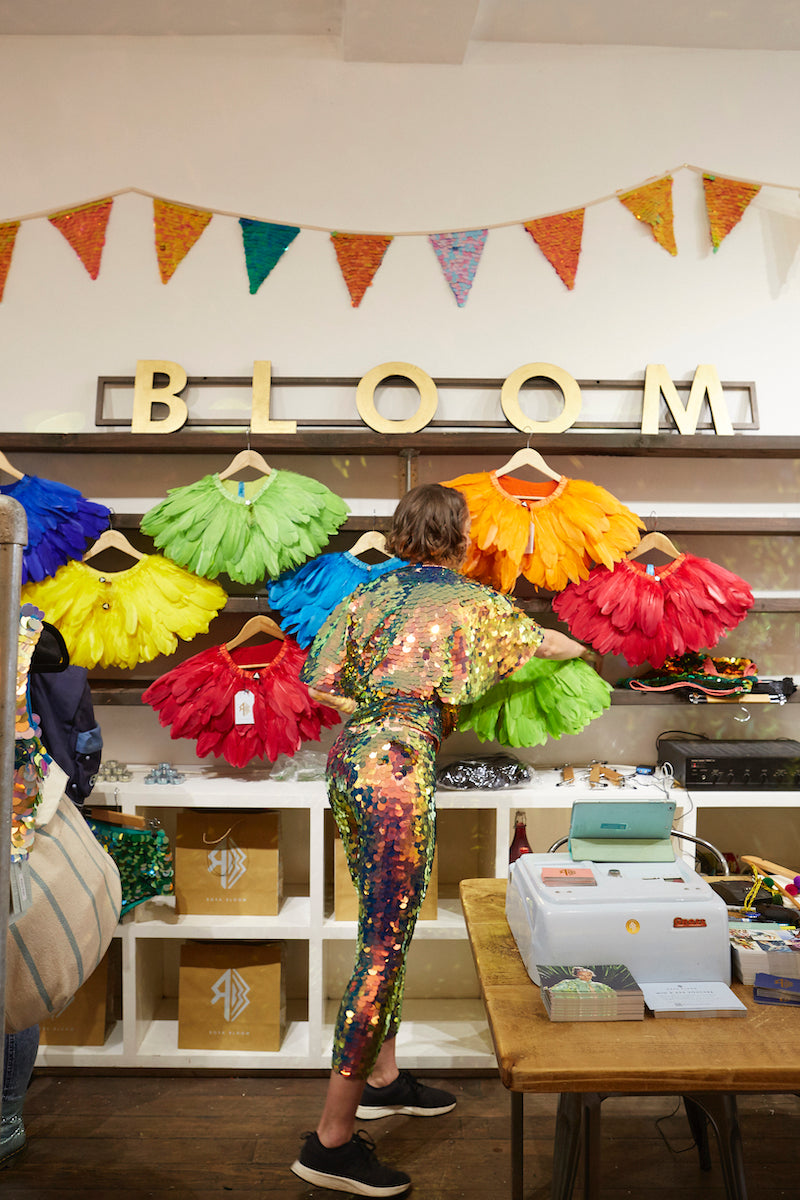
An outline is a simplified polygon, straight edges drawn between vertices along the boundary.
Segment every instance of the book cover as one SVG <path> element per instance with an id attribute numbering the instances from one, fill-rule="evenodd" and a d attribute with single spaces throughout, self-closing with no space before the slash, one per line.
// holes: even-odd
<path id="1" fill-rule="evenodd" d="M 545 965 L 537 964 L 540 981 L 542 1000 L 551 1020 L 574 1021 L 642 1019 L 644 1015 L 644 1003 L 642 991 L 627 966 L 620 964 Z"/>
<path id="2" fill-rule="evenodd" d="M 793 926 L 770 922 L 730 922 L 729 931 L 734 972 L 743 983 L 752 984 L 757 971 L 785 974 L 795 977 L 800 976 L 800 930 Z"/>
<path id="3" fill-rule="evenodd" d="M 800 978 L 796 978 L 764 972 L 759 972 L 755 974 L 753 994 L 754 1000 L 758 1003 L 800 1005 Z"/>
<path id="4" fill-rule="evenodd" d="M 739 1017 L 746 1016 L 746 1007 L 726 984 L 718 981 L 678 981 L 665 983 L 644 984 L 642 988 L 647 1008 L 658 1018 Z"/>

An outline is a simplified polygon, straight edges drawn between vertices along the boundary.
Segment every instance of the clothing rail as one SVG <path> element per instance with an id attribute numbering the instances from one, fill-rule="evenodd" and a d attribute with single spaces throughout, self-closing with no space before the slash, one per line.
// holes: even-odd
<path id="1" fill-rule="evenodd" d="M 22 569 L 22 549 L 27 543 L 27 523 L 24 508 L 13 498 L 0 495 L 0 935 L 0 997 L 4 1003 L 6 978 L 6 943 L 9 909 L 10 883 L 10 847 L 13 787 L 17 657 L 18 649 L 19 611 Z M 0 1083 L 3 1077 L 4 1038 L 0 1038 Z"/>

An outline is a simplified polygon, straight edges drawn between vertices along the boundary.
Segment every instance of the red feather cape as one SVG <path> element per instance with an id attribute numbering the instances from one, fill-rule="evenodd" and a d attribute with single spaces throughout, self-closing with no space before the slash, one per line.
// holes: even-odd
<path id="1" fill-rule="evenodd" d="M 754 602 L 749 585 L 733 573 L 707 559 L 683 553 L 650 575 L 646 564 L 633 560 L 623 560 L 610 569 L 602 565 L 593 569 L 586 580 L 568 586 L 553 601 L 553 608 L 577 639 L 590 643 L 598 652 L 623 655 L 634 666 L 646 662 L 659 667 L 668 657 L 714 647 L 723 635 L 740 623 Z"/>
<path id="2" fill-rule="evenodd" d="M 308 653 L 289 637 L 282 642 L 278 640 L 261 645 L 244 645 L 229 652 L 223 645 L 203 651 L 166 673 L 147 688 L 141 699 L 155 709 L 162 727 L 171 727 L 171 737 L 197 739 L 197 756 L 218 755 L 235 767 L 243 767 L 258 758 L 274 761 L 282 754 L 293 755 L 305 740 L 319 740 L 321 729 L 340 723 L 338 711 L 314 702 L 298 676 Z M 253 724 L 235 723 L 235 696 L 244 690 L 253 695 Z"/>

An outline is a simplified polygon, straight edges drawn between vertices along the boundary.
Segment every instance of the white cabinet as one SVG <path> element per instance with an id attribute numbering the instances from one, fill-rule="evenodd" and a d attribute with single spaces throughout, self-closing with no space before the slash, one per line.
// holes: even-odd
<path id="1" fill-rule="evenodd" d="M 38 1063 L 49 1066 L 109 1066 L 147 1068 L 327 1069 L 342 977 L 350 972 L 356 932 L 355 922 L 336 921 L 332 914 L 332 822 L 322 782 L 271 782 L 265 771 L 248 773 L 189 766 L 183 784 L 145 785 L 146 767 L 135 768 L 132 782 L 98 785 L 92 797 L 94 806 L 119 804 L 123 812 L 156 816 L 172 837 L 179 809 L 271 809 L 284 814 L 283 854 L 288 869 L 283 903 L 276 917 L 176 915 L 174 897 L 157 897 L 126 914 L 117 932 L 122 944 L 122 1016 L 102 1048 L 42 1046 Z M 418 921 L 409 958 L 407 995 L 398 1046 L 403 1062 L 413 1068 L 491 1068 L 494 1059 L 457 894 L 458 879 L 477 875 L 505 877 L 515 811 L 525 809 L 530 827 L 549 842 L 567 834 L 572 801 L 599 797 L 653 798 L 664 794 L 653 779 L 643 778 L 599 793 L 584 783 L 562 784 L 560 770 L 537 770 L 527 786 L 499 791 L 438 792 L 440 880 L 437 920 Z M 286 947 L 288 994 L 286 1033 L 280 1051 L 253 1053 L 178 1049 L 177 968 L 180 944 L 187 939 L 282 941 Z M 776 807 L 796 807 L 799 793 L 685 792 L 676 787 L 673 796 L 687 832 L 695 832 L 698 811 L 708 807 L 747 808 L 760 803 Z"/>

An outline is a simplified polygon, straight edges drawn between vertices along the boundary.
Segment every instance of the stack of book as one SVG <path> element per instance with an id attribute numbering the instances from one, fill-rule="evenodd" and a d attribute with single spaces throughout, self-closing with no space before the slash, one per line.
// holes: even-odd
<path id="1" fill-rule="evenodd" d="M 620 964 L 552 965 L 537 965 L 543 1002 L 551 1021 L 641 1020 L 644 1016 L 644 1000 L 642 991 L 626 966 Z"/>
<path id="2" fill-rule="evenodd" d="M 761 1004 L 774 1005 L 787 1004 L 796 1006 L 800 1005 L 800 977 L 757 972 L 754 981 L 753 995 L 756 1002 Z"/>
<path id="3" fill-rule="evenodd" d="M 800 930 L 794 926 L 771 922 L 744 922 L 732 921 L 729 926 L 733 968 L 735 976 L 746 984 L 753 984 L 757 972 L 800 978 Z"/>

